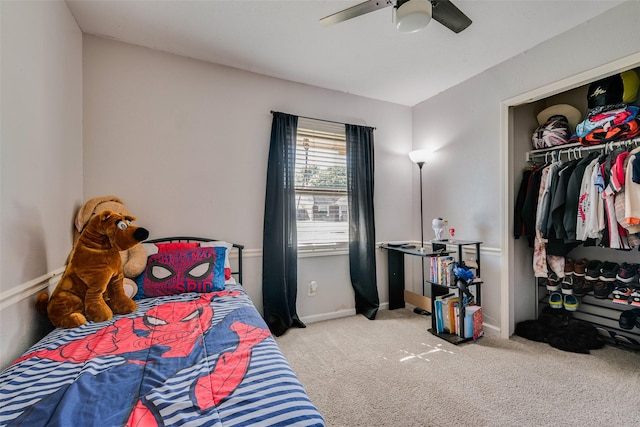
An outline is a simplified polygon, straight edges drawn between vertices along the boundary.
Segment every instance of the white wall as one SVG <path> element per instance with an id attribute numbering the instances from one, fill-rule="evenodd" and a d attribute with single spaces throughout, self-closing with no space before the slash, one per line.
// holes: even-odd
<path id="1" fill-rule="evenodd" d="M 455 227 L 460 238 L 482 240 L 488 246 L 504 252 L 503 238 L 509 239 L 502 224 L 510 219 L 503 214 L 502 189 L 511 192 L 512 188 L 501 157 L 503 128 L 508 124 L 501 122 L 501 105 L 502 101 L 567 78 L 640 51 L 640 46 L 633 34 L 640 24 L 640 2 L 630 1 L 563 34 L 489 70 L 414 107 L 413 112 L 414 148 L 432 148 L 437 150 L 426 168 L 425 182 L 429 183 L 425 190 L 425 219 L 443 215 Z M 494 308 L 502 305 L 501 292 L 503 287 L 511 288 L 514 284 L 500 279 L 501 270 L 512 268 L 499 262 L 488 269 L 483 269 L 484 286 L 483 299 L 492 302 L 492 309 L 482 310 L 486 321 L 499 326 L 501 319 L 500 311 Z M 515 277 L 515 281 L 528 280 L 533 285 L 530 277 Z M 414 210 L 419 207 L 414 199 Z"/>
<path id="2" fill-rule="evenodd" d="M 376 236 L 378 241 L 411 239 L 411 211 L 413 166 L 406 155 L 411 149 L 411 108 L 276 79 L 106 39 L 84 35 L 84 199 L 111 193 L 120 196 L 141 224 L 150 230 L 151 238 L 178 235 L 203 235 L 244 244 L 248 252 L 244 284 L 257 306 L 261 308 L 262 236 L 266 171 L 272 115 L 271 110 L 311 117 L 375 127 L 375 186 Z M 349 280 L 346 255 L 315 258 L 301 258 L 299 266 L 298 314 L 304 318 L 355 308 Z M 383 264 L 379 284 L 381 301 L 386 301 L 386 271 Z M 306 284 L 312 280 L 319 282 L 318 295 L 307 297 Z M 381 255 L 378 263 L 386 264 L 386 254 Z"/>
<path id="3" fill-rule="evenodd" d="M 0 5 L 1 47 L 0 187 L 0 304 L 0 369 L 23 352 L 39 335 L 39 317 L 34 308 L 35 295 L 21 294 L 20 286 L 62 266 L 71 248 L 73 215 L 82 199 L 82 34 L 64 2 L 15 2 L 1 1 Z M 5 307 L 4 303 L 17 297 L 18 303 Z"/>

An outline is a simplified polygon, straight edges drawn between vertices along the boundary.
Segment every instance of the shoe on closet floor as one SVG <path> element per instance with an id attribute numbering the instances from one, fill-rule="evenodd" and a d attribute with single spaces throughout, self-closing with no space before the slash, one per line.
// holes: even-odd
<path id="1" fill-rule="evenodd" d="M 586 272 L 586 268 L 588 261 L 586 258 L 582 258 L 575 261 L 574 260 L 573 271 L 574 276 L 583 277 L 585 276 Z"/>
<path id="2" fill-rule="evenodd" d="M 572 275 L 570 276 L 566 276 L 562 279 L 561 286 L 561 291 L 563 295 L 573 294 L 573 282 L 574 277 Z"/>
<path id="3" fill-rule="evenodd" d="M 610 292 L 609 284 L 608 282 L 600 281 L 596 281 L 593 286 L 593 289 L 594 297 L 600 299 L 604 299 L 608 298 L 609 295 L 611 291 Z"/>
<path id="4" fill-rule="evenodd" d="M 628 330 L 632 329 L 636 326 L 636 322 L 638 318 L 638 313 L 635 311 L 640 309 L 633 309 L 631 310 L 626 310 L 621 313 L 619 319 L 619 324 L 620 328 Z"/>
<path id="5" fill-rule="evenodd" d="M 557 292 L 552 292 L 549 296 L 549 304 L 552 308 L 556 309 L 560 309 L 563 308 L 563 298 L 561 293 Z"/>
<path id="6" fill-rule="evenodd" d="M 564 275 L 565 277 L 574 275 L 574 260 L 570 258 L 566 258 L 565 260 L 564 271 Z"/>
<path id="7" fill-rule="evenodd" d="M 613 302 L 620 304 L 626 305 L 630 304 L 629 297 L 631 294 L 631 288 L 627 285 L 621 282 L 616 282 L 616 285 L 612 293 L 613 295 Z"/>
<path id="8" fill-rule="evenodd" d="M 633 285 L 630 296 L 629 296 L 628 300 L 630 304 L 636 306 L 640 307 L 640 283 L 637 283 Z"/>
<path id="9" fill-rule="evenodd" d="M 601 267 L 599 276 L 599 280 L 607 282 L 612 282 L 616 280 L 616 277 L 619 271 L 620 265 L 614 262 L 606 261 L 603 262 Z"/>
<path id="10" fill-rule="evenodd" d="M 602 267 L 602 262 L 598 260 L 592 260 L 587 263 L 585 272 L 585 276 L 587 280 L 590 280 L 595 281 L 599 279 L 601 267 Z"/>
<path id="11" fill-rule="evenodd" d="M 551 272 L 548 274 L 546 288 L 550 291 L 557 291 L 561 289 L 561 280 L 557 275 L 555 272 Z"/>
<path id="12" fill-rule="evenodd" d="M 589 292 L 593 290 L 593 283 L 590 281 L 586 281 L 584 277 L 578 276 L 573 276 L 573 294 L 580 297 L 584 296 Z"/>
<path id="13" fill-rule="evenodd" d="M 563 304 L 564 308 L 568 311 L 576 311 L 579 305 L 579 302 L 577 297 L 571 294 L 564 296 Z"/>
<path id="14" fill-rule="evenodd" d="M 637 279 L 638 275 L 638 265 L 629 263 L 623 262 L 620 266 L 619 270 L 617 274 L 616 279 L 617 280 L 624 283 L 630 283 Z"/>

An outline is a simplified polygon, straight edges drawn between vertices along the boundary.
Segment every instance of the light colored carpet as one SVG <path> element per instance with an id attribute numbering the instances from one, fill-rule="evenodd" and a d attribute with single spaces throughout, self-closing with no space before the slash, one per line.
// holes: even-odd
<path id="1" fill-rule="evenodd" d="M 430 317 L 415 314 L 409 309 L 380 310 L 376 320 L 371 321 L 360 315 L 310 324 L 304 329 L 292 329 L 276 340 L 311 398 L 331 427 L 382 426 L 619 426 L 640 425 L 640 352 L 608 345 L 587 355 L 566 352 L 518 337 L 507 340 L 487 335 L 475 342 L 453 345 L 429 333 Z"/>

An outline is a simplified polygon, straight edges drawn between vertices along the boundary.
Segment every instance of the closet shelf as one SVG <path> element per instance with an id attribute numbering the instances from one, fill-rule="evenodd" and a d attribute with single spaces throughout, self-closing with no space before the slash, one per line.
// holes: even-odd
<path id="1" fill-rule="evenodd" d="M 605 150 L 612 151 L 617 148 L 625 146 L 627 147 L 639 145 L 640 143 L 640 137 L 596 145 L 585 146 L 578 143 L 567 144 L 554 147 L 535 150 L 530 151 L 526 153 L 526 161 L 529 162 L 542 158 L 546 160 L 551 156 L 556 156 L 555 158 L 559 159 L 563 154 L 568 156 L 572 155 L 576 157 L 581 157 L 582 152 L 586 152 L 598 150 Z"/>

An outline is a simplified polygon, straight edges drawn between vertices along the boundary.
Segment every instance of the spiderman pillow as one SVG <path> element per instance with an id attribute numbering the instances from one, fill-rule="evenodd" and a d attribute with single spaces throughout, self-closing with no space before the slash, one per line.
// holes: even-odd
<path id="1" fill-rule="evenodd" d="M 147 264 L 144 271 L 137 279 L 138 291 L 134 299 L 171 295 L 189 292 L 202 293 L 225 290 L 225 256 L 227 248 L 223 246 L 215 247 L 201 247 L 197 244 L 186 243 L 175 245 L 158 245 L 158 252 L 148 255 Z"/>

